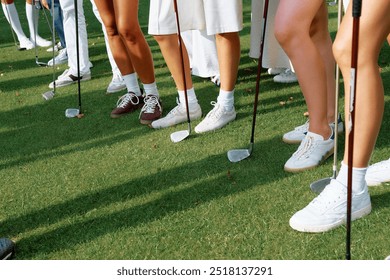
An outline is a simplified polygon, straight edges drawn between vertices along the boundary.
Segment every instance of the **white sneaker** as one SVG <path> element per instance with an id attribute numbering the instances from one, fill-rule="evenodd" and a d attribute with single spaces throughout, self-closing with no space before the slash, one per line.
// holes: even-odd
<path id="1" fill-rule="evenodd" d="M 224 106 L 222 106 L 216 102 L 212 101 L 211 103 L 214 107 L 206 116 L 195 128 L 195 132 L 198 133 L 202 133 L 215 130 L 221 128 L 236 118 L 236 113 L 234 107 L 231 111 L 227 111 Z"/>
<path id="2" fill-rule="evenodd" d="M 281 83 L 294 83 L 298 81 L 298 80 L 294 72 L 293 73 L 290 69 L 286 69 L 285 72 L 281 73 L 277 75 L 273 78 L 274 82 Z"/>
<path id="3" fill-rule="evenodd" d="M 54 62 L 53 64 L 54 61 L 56 66 L 57 65 L 67 63 L 68 59 L 67 51 L 65 47 L 64 49 L 60 50 L 59 54 L 56 56 L 55 57 L 53 62 L 53 59 L 49 60 L 47 64 L 49 66 L 53 66 Z"/>
<path id="4" fill-rule="evenodd" d="M 185 104 L 180 103 L 177 101 L 178 105 L 174 108 L 164 117 L 152 122 L 150 125 L 151 127 L 156 129 L 169 127 L 180 123 L 187 122 L 187 114 Z M 200 118 L 202 114 L 201 108 L 199 104 L 198 103 L 191 105 L 189 112 L 191 122 L 192 121 Z"/>
<path id="5" fill-rule="evenodd" d="M 282 73 L 285 72 L 286 68 L 268 68 L 267 73 L 270 75 L 277 75 Z"/>
<path id="6" fill-rule="evenodd" d="M 301 143 L 297 150 L 286 163 L 283 170 L 290 172 L 298 172 L 313 168 L 317 166 L 333 154 L 334 150 L 334 144 L 333 129 L 332 131 L 332 135 L 328 140 L 324 140 L 322 136 L 311 132 L 308 132 L 304 139 Z"/>
<path id="7" fill-rule="evenodd" d="M 79 78 L 70 73 L 69 74 L 69 69 L 66 69 L 57 79 L 55 82 L 56 83 L 56 87 L 63 87 L 77 82 Z M 91 72 L 87 72 L 80 77 L 80 80 L 81 82 L 86 81 L 91 79 Z M 49 88 L 54 88 L 54 85 L 52 81 L 49 85 Z"/>
<path id="8" fill-rule="evenodd" d="M 43 38 L 38 35 L 37 34 L 36 39 L 34 38 L 30 38 L 30 40 L 34 45 L 36 42 L 36 46 L 41 47 L 48 47 L 52 45 L 52 42 Z"/>
<path id="9" fill-rule="evenodd" d="M 385 160 L 374 164 L 368 167 L 365 179 L 369 187 L 370 186 L 378 186 L 384 183 L 390 182 L 390 158 L 387 160 Z"/>
<path id="10" fill-rule="evenodd" d="M 20 40 L 19 45 L 20 49 L 23 50 L 29 50 L 34 48 L 34 45 L 27 37 Z"/>
<path id="11" fill-rule="evenodd" d="M 62 46 L 60 41 L 59 43 L 58 41 L 57 45 L 56 43 L 54 47 L 52 47 L 49 48 L 45 51 L 49 52 L 53 52 L 53 48 L 54 48 L 55 53 L 56 52 L 64 48 Z"/>
<path id="12" fill-rule="evenodd" d="M 125 83 L 123 79 L 120 75 L 113 75 L 112 79 L 109 85 L 108 85 L 106 93 L 109 94 L 118 92 L 126 89 L 126 87 Z"/>
<path id="13" fill-rule="evenodd" d="M 346 223 L 347 199 L 347 187 L 336 180 L 332 179 L 329 185 L 327 185 L 323 191 L 303 209 L 295 213 L 290 219 L 289 223 L 292 228 L 298 231 L 305 232 L 324 232 L 335 228 Z M 367 185 L 364 189 L 361 193 L 352 193 L 352 205 L 351 220 L 355 220 L 367 215 L 371 212 L 371 203 Z"/>
<path id="14" fill-rule="evenodd" d="M 297 127 L 296 127 L 291 131 L 284 134 L 282 139 L 285 143 L 292 144 L 297 144 L 301 142 L 305 137 L 308 131 L 309 125 L 309 120 L 302 125 Z M 344 132 L 344 125 L 340 115 L 339 114 L 338 121 L 338 134 L 340 134 Z M 332 128 L 334 131 L 335 125 L 334 121 L 333 122 L 329 124 Z"/>

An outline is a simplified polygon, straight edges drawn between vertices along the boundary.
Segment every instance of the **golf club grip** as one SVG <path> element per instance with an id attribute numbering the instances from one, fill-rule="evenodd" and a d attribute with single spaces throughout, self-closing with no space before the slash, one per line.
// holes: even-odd
<path id="1" fill-rule="evenodd" d="M 254 142 L 254 137 L 256 120 L 256 116 L 258 104 L 258 100 L 260 89 L 260 82 L 262 66 L 262 62 L 264 46 L 265 35 L 267 22 L 268 12 L 269 0 L 265 0 L 264 3 L 263 15 L 262 22 L 262 34 L 260 44 L 260 52 L 259 54 L 258 65 L 256 83 L 255 102 L 254 100 L 253 117 L 252 124 L 251 139 L 250 143 L 253 144 Z"/>
<path id="2" fill-rule="evenodd" d="M 184 88 L 185 102 L 186 107 L 187 121 L 189 126 L 189 130 L 191 130 L 190 123 L 189 107 L 188 102 L 187 88 L 185 70 L 184 62 L 183 49 L 182 45 L 183 43 L 182 39 L 181 34 L 180 26 L 178 9 L 177 0 L 173 0 L 175 16 L 176 17 L 177 31 L 178 41 L 180 54 L 182 71 L 182 76 Z"/>
<path id="3" fill-rule="evenodd" d="M 353 0 L 352 15 L 355 19 L 356 18 L 361 16 L 362 3 L 362 0 Z"/>

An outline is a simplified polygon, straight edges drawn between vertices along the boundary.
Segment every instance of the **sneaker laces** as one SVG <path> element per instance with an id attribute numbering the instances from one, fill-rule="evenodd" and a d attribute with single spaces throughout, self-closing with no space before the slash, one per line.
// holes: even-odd
<path id="1" fill-rule="evenodd" d="M 153 114 L 155 111 L 156 106 L 158 106 L 160 109 L 161 111 L 161 107 L 157 96 L 153 95 L 147 95 L 144 100 L 144 105 L 141 110 L 141 113 L 148 113 Z"/>
<path id="2" fill-rule="evenodd" d="M 206 115 L 205 119 L 209 119 L 211 121 L 216 121 L 220 119 L 224 112 L 224 108 L 221 105 L 214 101 L 213 100 L 210 104 L 215 107 Z"/>
<path id="3" fill-rule="evenodd" d="M 298 149 L 294 154 L 294 156 L 298 158 L 302 158 L 303 157 L 308 158 L 317 145 L 315 139 L 311 136 L 307 136 L 306 134 L 306 136 L 302 142 Z"/>
<path id="4" fill-rule="evenodd" d="M 170 117 L 174 116 L 178 114 L 181 114 L 182 111 L 185 110 L 185 105 L 184 107 L 178 98 L 176 98 L 176 100 L 177 106 L 172 109 L 167 115 L 166 117 L 170 116 Z"/>
<path id="5" fill-rule="evenodd" d="M 316 205 L 320 207 L 325 207 L 323 208 L 327 209 L 332 206 L 331 205 L 339 201 L 340 201 L 341 198 L 345 197 L 346 193 L 344 189 L 340 188 L 337 184 L 337 182 L 332 182 L 336 179 L 332 179 L 330 184 L 327 186 L 325 188 L 311 203 L 312 205 Z M 331 184 L 334 183 L 336 184 Z"/>
<path id="6" fill-rule="evenodd" d="M 117 107 L 125 108 L 129 103 L 130 102 L 134 105 L 140 104 L 139 103 L 139 98 L 135 93 L 131 92 L 130 92 L 126 94 L 122 96 L 121 96 L 117 102 Z M 136 102 L 133 101 L 133 98 L 135 98 Z"/>

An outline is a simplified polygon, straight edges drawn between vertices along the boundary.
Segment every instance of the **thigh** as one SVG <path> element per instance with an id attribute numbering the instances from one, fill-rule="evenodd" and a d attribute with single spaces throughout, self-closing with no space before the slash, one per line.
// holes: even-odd
<path id="1" fill-rule="evenodd" d="M 113 0 L 94 0 L 96 6 L 98 10 L 100 16 L 106 28 L 112 28 L 116 29 L 116 22 L 115 15 L 114 4 Z"/>
<path id="2" fill-rule="evenodd" d="M 114 8 L 115 12 L 116 20 L 118 26 L 125 26 L 130 29 L 138 29 L 139 27 L 138 14 L 139 0 L 113 0 L 114 4 Z"/>
<path id="3" fill-rule="evenodd" d="M 313 21 L 322 5 L 324 4 L 324 0 L 293 0 L 295 1 L 287 0 L 280 0 L 280 1 L 275 18 L 275 24 L 277 29 L 284 29 L 288 28 L 290 30 L 292 29 L 309 33 Z"/>

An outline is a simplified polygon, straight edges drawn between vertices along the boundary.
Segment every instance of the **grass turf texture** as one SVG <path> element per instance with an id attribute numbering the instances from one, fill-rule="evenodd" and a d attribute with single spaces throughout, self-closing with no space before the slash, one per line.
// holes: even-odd
<path id="1" fill-rule="evenodd" d="M 186 124 L 162 130 L 154 130 L 139 124 L 138 112 L 119 119 L 110 119 L 109 114 L 120 94 L 105 95 L 105 90 L 111 78 L 101 27 L 93 15 L 89 1 L 84 3 L 88 27 L 90 59 L 93 63 L 92 80 L 81 84 L 82 98 L 85 117 L 81 119 L 66 119 L 64 113 L 66 108 L 78 106 L 77 85 L 59 88 L 54 99 L 46 102 L 41 98 L 52 78 L 52 69 L 35 66 L 34 51 L 17 52 L 4 16 L 0 17 L 4 30 L 0 35 L 0 148 L 0 235 L 10 237 L 17 242 L 17 259 L 345 259 L 345 227 L 321 234 L 304 234 L 293 231 L 288 224 L 289 218 L 316 196 L 309 189 L 310 182 L 332 175 L 332 158 L 314 170 L 296 174 L 283 172 L 283 165 L 298 146 L 284 144 L 281 139 L 283 133 L 304 122 L 305 103 L 298 84 L 286 85 L 273 83 L 272 77 L 263 72 L 257 122 L 254 153 L 249 159 L 233 165 L 226 157 L 227 150 L 247 147 L 250 139 L 257 62 L 248 57 L 250 22 L 250 1 L 244 1 L 245 28 L 241 33 L 242 55 L 236 91 L 237 120 L 219 131 L 202 135 L 193 135 L 182 143 L 173 144 L 169 137 L 171 133 L 186 128 Z M 370 189 L 373 207 L 371 215 L 352 223 L 352 258 L 357 259 L 382 259 L 390 253 L 388 226 L 390 222 L 389 184 Z M 379 59 L 386 92 L 385 117 L 372 161 L 377 162 L 390 156 L 389 140 L 390 115 L 388 90 L 390 81 L 389 47 L 386 43 Z M 147 35 L 155 61 L 156 77 L 166 113 L 175 106 L 175 87 L 158 47 L 153 38 Z M 210 101 L 216 99 L 218 89 L 208 80 L 194 78 L 194 83 L 204 114 L 211 109 Z M 140 5 L 140 20 L 143 30 L 147 34 L 148 5 L 143 1 Z M 337 7 L 329 7 L 330 26 L 333 38 L 336 31 Z M 40 35 L 51 38 L 43 15 L 40 19 Z M 25 31 L 27 26 L 22 2 L 17 2 L 19 13 Z M 51 54 L 39 48 L 40 61 L 49 61 Z M 344 136 L 340 136 L 339 163 L 342 157 Z M 66 68 L 61 64 L 56 71 L 58 76 Z M 345 100 L 341 92 L 340 105 Z"/>

